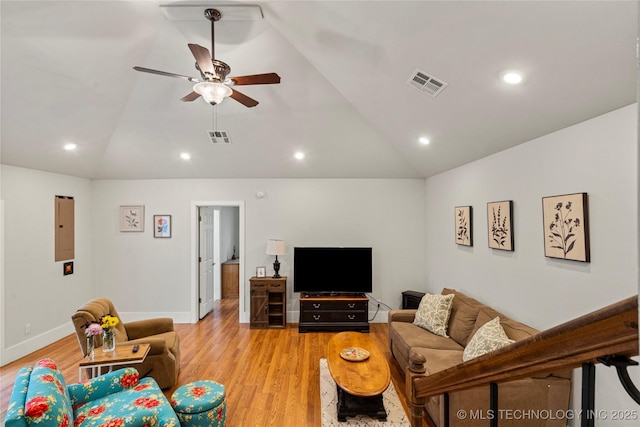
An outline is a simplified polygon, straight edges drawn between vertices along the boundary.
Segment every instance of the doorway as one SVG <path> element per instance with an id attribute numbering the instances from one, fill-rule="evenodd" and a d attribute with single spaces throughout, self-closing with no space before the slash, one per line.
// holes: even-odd
<path id="1" fill-rule="evenodd" d="M 191 302 L 191 322 L 195 323 L 214 309 L 214 303 L 223 297 L 221 274 L 221 266 L 235 255 L 238 266 L 238 277 L 239 319 L 241 323 L 246 322 L 245 318 L 244 265 L 244 201 L 198 201 L 191 204 L 192 265 Z"/>
<path id="2" fill-rule="evenodd" d="M 213 305 L 215 300 L 219 299 L 220 291 L 220 242 L 221 238 L 220 231 L 220 208 L 211 206 L 201 206 L 198 210 L 199 214 L 198 251 L 198 318 L 201 319 L 213 310 Z"/>

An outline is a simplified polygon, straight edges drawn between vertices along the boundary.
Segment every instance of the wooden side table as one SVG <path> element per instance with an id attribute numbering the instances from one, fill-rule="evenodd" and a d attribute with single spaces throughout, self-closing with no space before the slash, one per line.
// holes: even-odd
<path id="1" fill-rule="evenodd" d="M 416 291 L 403 291 L 402 294 L 402 309 L 417 309 L 419 306 L 421 300 L 425 293 Z"/>
<path id="2" fill-rule="evenodd" d="M 250 277 L 250 328 L 258 329 L 265 328 L 286 328 L 286 283 L 287 277 L 284 276 L 280 278 L 264 277 L 266 278 Z"/>
<path id="3" fill-rule="evenodd" d="M 139 344 L 139 350 L 133 354 L 133 344 L 127 344 L 125 345 L 117 345 L 113 352 L 104 353 L 101 347 L 94 349 L 94 357 L 87 356 L 80 361 L 79 366 L 79 381 L 82 382 L 82 373 L 83 369 L 87 370 L 91 369 L 92 377 L 100 376 L 103 367 L 108 367 L 108 372 L 112 371 L 114 366 L 118 366 L 134 364 L 143 362 L 150 350 L 150 344 Z"/>

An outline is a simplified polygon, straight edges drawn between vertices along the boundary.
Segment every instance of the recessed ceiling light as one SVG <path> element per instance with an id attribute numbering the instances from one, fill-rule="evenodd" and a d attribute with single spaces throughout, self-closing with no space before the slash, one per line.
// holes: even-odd
<path id="1" fill-rule="evenodd" d="M 63 146 L 63 147 L 65 150 L 70 151 L 75 150 L 77 147 L 77 145 L 73 143 L 68 143 Z"/>
<path id="2" fill-rule="evenodd" d="M 515 71 L 505 71 L 502 75 L 502 80 L 506 83 L 511 85 L 515 85 L 520 84 L 522 83 L 524 79 L 523 75 L 519 72 Z"/>
<path id="3" fill-rule="evenodd" d="M 191 156 L 189 153 L 185 152 L 184 152 L 180 154 L 180 157 L 184 160 L 188 160 L 192 157 Z"/>
<path id="4" fill-rule="evenodd" d="M 422 144 L 424 145 L 428 145 L 430 142 L 429 138 L 425 137 L 420 137 L 418 141 Z"/>
<path id="5" fill-rule="evenodd" d="M 305 155 L 303 152 L 302 152 L 299 151 L 294 154 L 295 159 L 300 160 L 304 159 Z"/>

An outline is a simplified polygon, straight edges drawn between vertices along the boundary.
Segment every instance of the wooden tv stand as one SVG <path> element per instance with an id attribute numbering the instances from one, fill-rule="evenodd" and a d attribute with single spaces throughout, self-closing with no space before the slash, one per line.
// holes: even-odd
<path id="1" fill-rule="evenodd" d="M 368 298 L 362 295 L 352 296 L 313 296 L 301 294 L 300 299 L 300 309 L 299 332 L 302 333 L 313 331 L 350 331 L 369 332 L 368 311 Z"/>

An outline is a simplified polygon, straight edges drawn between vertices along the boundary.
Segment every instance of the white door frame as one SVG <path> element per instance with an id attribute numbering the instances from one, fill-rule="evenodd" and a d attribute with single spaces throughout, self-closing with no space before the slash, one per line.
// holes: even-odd
<path id="1" fill-rule="evenodd" d="M 239 208 L 239 276 L 239 323 L 248 323 L 245 305 L 245 284 L 244 270 L 245 248 L 245 206 L 244 201 L 191 201 L 191 278 L 190 313 L 191 323 L 198 323 L 198 284 L 199 280 L 198 257 L 198 238 L 199 220 L 198 215 L 200 207 L 208 206 L 235 207 Z"/>
<path id="2" fill-rule="evenodd" d="M 4 200 L 0 199 L 0 325 L 0 366 L 4 366 L 5 354 L 5 343 L 4 339 L 6 321 L 5 298 L 5 291 L 4 274 L 5 270 L 4 261 L 5 254 L 4 239 Z"/>

